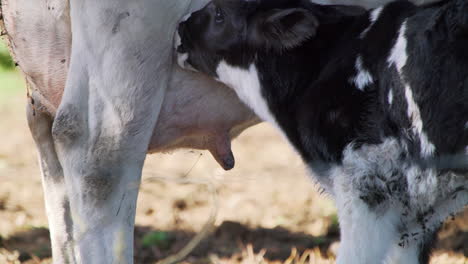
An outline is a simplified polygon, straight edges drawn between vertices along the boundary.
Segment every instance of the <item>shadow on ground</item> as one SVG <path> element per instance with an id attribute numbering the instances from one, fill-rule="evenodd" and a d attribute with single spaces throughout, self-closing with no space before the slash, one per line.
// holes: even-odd
<path id="1" fill-rule="evenodd" d="M 265 228 L 257 228 L 253 229 L 236 222 L 224 222 L 206 239 L 192 252 L 191 257 L 200 261 L 207 258 L 211 255 L 215 255 L 220 258 L 230 258 L 240 254 L 243 248 L 247 245 L 252 245 L 254 251 L 258 252 L 264 249 L 266 250 L 265 259 L 284 261 L 291 255 L 291 249 L 295 247 L 300 253 L 308 249 L 319 247 L 326 252 L 330 244 L 338 240 L 338 235 L 323 237 L 315 237 L 301 233 L 294 233 L 282 228 L 267 229 Z M 149 251 L 145 249 L 141 240 L 144 235 L 150 233 L 151 229 L 143 227 L 137 227 L 136 232 L 136 247 L 143 250 L 136 253 L 136 263 L 147 263 L 177 252 L 192 238 L 194 234 L 181 231 L 171 231 L 169 234 L 171 240 L 173 241 L 168 249 L 162 250 L 156 246 L 151 246 Z"/>
<path id="2" fill-rule="evenodd" d="M 251 228 L 236 222 L 228 222 L 223 223 L 191 253 L 190 258 L 194 263 L 210 263 L 209 259 L 212 254 L 220 258 L 231 258 L 240 255 L 246 245 L 252 245 L 255 252 L 266 250 L 265 259 L 281 261 L 285 261 L 290 256 L 292 248 L 296 248 L 300 253 L 312 248 L 320 248 L 324 256 L 330 255 L 329 246 L 338 241 L 339 235 L 336 230 L 329 230 L 328 237 L 316 237 L 300 233 L 294 233 L 282 228 L 267 229 L 263 228 Z M 196 234 L 182 230 L 162 231 L 153 229 L 149 227 L 137 226 L 135 232 L 135 263 L 152 263 L 169 255 L 177 252 Z M 45 228 L 37 228 L 17 233 L 7 239 L 0 239 L 0 248 L 12 252 L 18 251 L 19 255 L 17 259 L 22 263 L 39 263 L 43 260 L 50 258 L 50 250 L 49 231 Z M 456 230 L 449 224 L 442 229 L 443 237 L 437 244 L 438 249 L 468 256 L 468 232 Z"/>
<path id="3" fill-rule="evenodd" d="M 338 234 L 326 237 L 315 237 L 300 233 L 294 233 L 282 228 L 276 228 L 272 229 L 260 228 L 253 229 L 236 222 L 224 222 L 191 253 L 190 258 L 202 264 L 204 259 L 208 260 L 210 255 L 215 255 L 221 258 L 230 258 L 240 253 L 246 245 L 252 245 L 255 252 L 266 249 L 265 259 L 285 261 L 290 255 L 293 247 L 297 248 L 299 253 L 309 249 L 318 247 L 326 252 L 330 244 L 338 239 Z M 137 226 L 135 230 L 135 263 L 152 263 L 169 255 L 176 253 L 187 244 L 195 233 L 180 230 L 164 231 L 157 231 L 149 227 Z M 12 252 L 16 251 L 20 253 L 18 259 L 23 263 L 34 263 L 38 260 L 50 258 L 51 254 L 50 249 L 49 231 L 45 228 L 37 228 L 18 233 L 5 240 L 0 240 L 0 247 Z M 151 240 L 151 233 L 160 238 Z"/>

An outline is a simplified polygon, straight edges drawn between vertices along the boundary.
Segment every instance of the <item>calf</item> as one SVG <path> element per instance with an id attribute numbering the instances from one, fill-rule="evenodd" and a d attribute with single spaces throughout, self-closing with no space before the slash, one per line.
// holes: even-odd
<path id="1" fill-rule="evenodd" d="M 447 217 L 463 209 L 468 204 L 468 166 L 467 162 L 468 126 L 468 1 L 456 0 L 418 7 L 409 2 L 399 1 L 370 11 L 342 6 L 323 6 L 300 0 L 281 1 L 239 0 L 215 0 L 179 25 L 178 60 L 181 66 L 203 72 L 232 88 L 237 94 L 258 116 L 279 128 L 301 156 L 319 184 L 334 198 L 338 208 L 341 231 L 341 244 L 337 263 L 427 263 L 436 232 Z"/>

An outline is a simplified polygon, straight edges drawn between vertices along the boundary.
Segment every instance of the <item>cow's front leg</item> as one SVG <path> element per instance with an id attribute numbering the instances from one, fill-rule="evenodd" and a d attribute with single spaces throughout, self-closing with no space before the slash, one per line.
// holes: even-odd
<path id="1" fill-rule="evenodd" d="M 73 254 L 72 231 L 69 202 L 67 195 L 62 168 L 58 159 L 51 132 L 52 128 L 52 118 L 39 109 L 42 107 L 40 98 L 35 98 L 35 93 L 33 96 L 35 102 L 34 106 L 28 103 L 27 110 L 27 117 L 30 130 L 37 147 L 42 177 L 42 181 L 45 200 L 46 212 L 49 224 L 50 235 L 54 262 L 58 264 L 67 263 L 73 264 L 75 261 Z"/>

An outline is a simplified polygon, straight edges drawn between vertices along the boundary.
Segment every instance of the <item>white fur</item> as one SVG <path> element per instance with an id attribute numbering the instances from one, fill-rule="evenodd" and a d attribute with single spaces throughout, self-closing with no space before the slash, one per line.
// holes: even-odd
<path id="1" fill-rule="evenodd" d="M 408 117 L 412 124 L 413 133 L 419 136 L 421 143 L 421 153 L 424 157 L 428 157 L 432 155 L 435 151 L 435 147 L 429 140 L 426 134 L 423 130 L 423 124 L 419 108 L 417 104 L 414 99 L 412 90 L 409 84 L 406 82 L 403 69 L 407 62 L 408 56 L 406 51 L 407 47 L 406 28 L 406 20 L 400 28 L 398 38 L 395 45 L 392 50 L 389 58 L 388 59 L 389 67 L 395 65 L 400 75 L 402 83 L 404 83 L 405 95 L 408 107 L 407 111 Z"/>
<path id="2" fill-rule="evenodd" d="M 71 36 L 68 6 L 68 1 L 51 1 L 5 0 L 1 3 L 5 25 L 9 40 L 16 40 L 11 47 L 15 54 L 15 59 L 19 64 L 20 69 L 24 72 L 32 90 L 30 95 L 36 100 L 37 114 L 34 118 L 28 106 L 28 119 L 31 130 L 39 155 L 39 159 L 45 202 L 46 214 L 48 219 L 53 252 L 56 263 L 64 263 L 73 256 L 73 250 L 70 242 L 72 238 L 67 217 L 68 209 L 66 205 L 68 197 L 61 166 L 57 158 L 52 137 L 50 133 L 50 124 L 39 113 L 39 109 L 54 113 L 54 109 L 50 103 L 39 100 L 42 96 L 37 92 L 39 87 L 43 87 L 43 94 L 49 95 L 58 90 L 63 89 L 65 83 L 68 63 L 61 63 L 61 60 L 70 56 Z M 56 76 L 42 74 L 43 72 L 52 73 Z"/>
<path id="3" fill-rule="evenodd" d="M 360 34 L 360 38 L 365 38 L 368 32 L 373 26 L 378 19 L 383 9 L 383 7 L 378 7 L 380 8 L 377 8 L 371 12 L 369 20 L 370 20 L 370 25 Z"/>
<path id="4" fill-rule="evenodd" d="M 397 225 L 399 222 L 400 215 L 398 211 L 387 210 L 383 215 L 376 214 L 376 211 L 369 209 L 368 205 L 364 203 L 360 197 L 360 193 L 354 188 L 354 182 L 353 175 L 349 175 L 343 168 L 336 167 L 332 174 L 336 205 L 337 204 L 340 223 L 341 237 L 341 242 L 338 255 L 337 264 L 375 264 L 384 259 L 388 254 L 398 237 Z"/>
<path id="5" fill-rule="evenodd" d="M 177 31 L 175 35 L 174 46 L 176 50 L 182 43 L 181 37 L 180 36 L 178 32 Z M 179 66 L 183 67 L 183 65 L 180 61 L 180 59 L 178 59 L 178 62 Z M 178 56 L 180 56 L 180 53 L 178 53 Z M 185 61 L 187 58 L 189 57 L 185 58 Z M 187 55 L 188 57 L 188 54 Z"/>
<path id="6" fill-rule="evenodd" d="M 380 263 L 385 259 L 387 264 L 394 263 L 416 264 L 419 251 L 418 244 L 428 230 L 433 230 L 453 212 L 457 212 L 465 206 L 468 201 L 468 191 L 460 191 L 455 198 L 453 192 L 461 187 L 467 188 L 466 175 L 450 173 L 439 175 L 432 169 L 422 169 L 417 166 L 408 166 L 399 159 L 402 153 L 407 152 L 405 145 L 395 139 L 389 138 L 379 145 L 365 145 L 356 150 L 350 144 L 344 152 L 342 165 L 335 167 L 331 173 L 342 233 L 342 240 L 337 263 Z M 435 213 L 426 215 L 425 222 L 425 231 L 418 221 L 418 212 L 432 212 L 432 208 Z M 361 197 L 373 197 L 377 191 L 382 199 L 369 204 L 364 203 Z M 397 185 L 408 183 L 407 190 L 399 189 Z M 397 184 L 393 191 L 388 191 L 391 182 Z M 379 174 L 381 177 L 372 177 Z"/>
<path id="7" fill-rule="evenodd" d="M 248 70 L 232 66 L 223 61 L 221 61 L 217 69 L 218 80 L 234 90 L 242 102 L 244 102 L 249 108 L 253 110 L 258 117 L 274 126 L 286 140 L 290 143 L 287 136 L 279 126 L 275 118 L 272 114 L 266 101 L 262 94 L 260 82 L 256 66 L 252 63 Z M 295 150 L 297 149 L 293 148 L 291 149 Z"/>
<path id="8" fill-rule="evenodd" d="M 190 7 L 190 2 L 156 1 L 151 0 L 135 1 L 114 0 L 92 1 L 72 0 L 70 4 L 73 38 L 69 75 L 61 104 L 57 112 L 57 119 L 64 122 L 55 122 L 53 128 L 59 158 L 64 170 L 73 221 L 74 255 L 79 263 L 133 263 L 133 230 L 136 202 L 143 163 L 154 128 L 158 119 L 170 80 L 172 63 L 173 37 L 180 18 Z M 139 56 L 129 56 L 129 48 L 141 52 Z M 73 136 L 68 136 L 69 131 L 73 131 Z M 128 16 L 119 15 L 128 12 Z M 115 31 L 110 29 L 118 27 Z"/>
<path id="9" fill-rule="evenodd" d="M 189 18 L 190 20 L 190 18 L 192 14 L 193 13 L 189 13 L 185 15 L 180 22 L 184 22 L 188 20 Z"/>
<path id="10" fill-rule="evenodd" d="M 390 89 L 388 93 L 388 102 L 390 106 L 391 104 L 392 106 L 394 97 L 393 90 L 393 89 Z"/>
<path id="11" fill-rule="evenodd" d="M 368 70 L 364 68 L 362 58 L 361 56 L 358 56 L 356 60 L 356 64 L 355 65 L 357 73 L 357 74 L 353 79 L 354 84 L 356 85 L 359 90 L 364 91 L 366 87 L 374 82 L 373 78 L 369 71 Z"/>
<path id="12" fill-rule="evenodd" d="M 421 117 L 419 108 L 413 97 L 413 94 L 410 86 L 407 84 L 405 87 L 405 95 L 408 106 L 407 114 L 412 123 L 413 132 L 419 136 L 421 143 L 421 153 L 424 157 L 428 157 L 432 155 L 435 151 L 435 147 L 429 140 L 426 134 L 423 130 L 423 123 Z"/>
<path id="13" fill-rule="evenodd" d="M 72 254 L 72 249 L 70 244 L 72 240 L 72 236 L 69 231 L 69 210 L 65 184 L 63 180 L 62 169 L 57 159 L 52 136 L 50 133 L 50 121 L 45 120 L 44 115 L 40 114 L 33 115 L 32 111 L 32 107 L 28 106 L 27 114 L 30 128 L 33 137 L 36 142 L 38 153 L 44 193 L 46 213 L 49 221 L 49 227 L 52 245 L 52 251 L 55 257 L 56 263 L 67 263 L 66 255 Z"/>
<path id="14" fill-rule="evenodd" d="M 260 118 L 277 126 L 276 121 L 270 111 L 266 101 L 261 92 L 261 86 L 257 70 L 254 64 L 250 65 L 248 70 L 243 69 L 229 65 L 225 61 L 221 61 L 218 66 L 217 71 L 218 79 L 233 89 L 242 101 L 250 107 Z"/>
<path id="15" fill-rule="evenodd" d="M 198 72 L 197 70 L 190 65 L 187 61 L 189 57 L 189 54 L 187 53 L 178 53 L 177 56 L 177 62 L 180 67 L 185 69 L 190 70 L 194 72 Z M 179 34 L 176 30 L 174 44 L 176 49 L 180 46 L 182 42 Z"/>
<path id="16" fill-rule="evenodd" d="M 392 49 L 391 54 L 387 61 L 388 61 L 389 67 L 393 66 L 394 65 L 396 66 L 399 73 L 402 74 L 402 69 L 406 64 L 408 57 L 406 50 L 407 48 L 407 40 L 405 35 L 406 33 L 406 20 L 402 25 L 399 31 L 399 34 L 395 45 Z"/>
<path id="17" fill-rule="evenodd" d="M 385 260 L 384 264 L 419 264 L 418 254 L 419 252 L 418 244 L 414 243 L 406 247 L 402 247 L 394 244 L 389 254 Z"/>

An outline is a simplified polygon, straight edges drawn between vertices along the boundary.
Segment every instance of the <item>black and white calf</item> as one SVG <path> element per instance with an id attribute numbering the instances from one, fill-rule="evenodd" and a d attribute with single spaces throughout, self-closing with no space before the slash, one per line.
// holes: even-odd
<path id="1" fill-rule="evenodd" d="M 405 1 L 395 2 L 368 12 L 360 8 L 339 6 L 323 6 L 300 0 L 215 0 L 180 24 L 179 29 L 180 42 L 177 47 L 180 65 L 206 73 L 234 89 L 240 98 L 263 119 L 276 125 L 300 154 L 318 182 L 334 197 L 338 208 L 342 241 L 338 259 L 338 264 L 413 263 L 427 263 L 436 231 L 447 217 L 463 209 L 468 204 L 468 0 L 455 0 L 419 7 Z"/>

